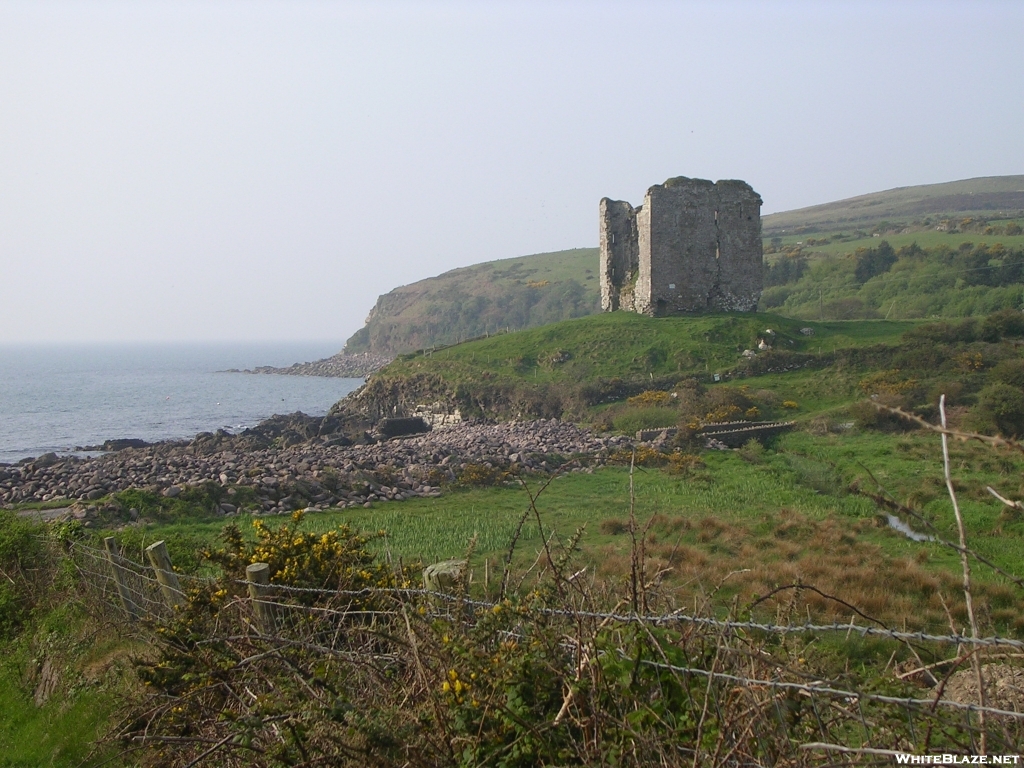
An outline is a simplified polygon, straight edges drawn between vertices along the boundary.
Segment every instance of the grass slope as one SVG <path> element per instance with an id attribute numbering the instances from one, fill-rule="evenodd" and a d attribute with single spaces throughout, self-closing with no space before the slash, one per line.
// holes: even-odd
<path id="1" fill-rule="evenodd" d="M 598 252 L 596 248 L 583 248 L 494 261 L 454 270 L 395 289 L 379 298 L 363 327 L 347 341 L 345 349 L 350 353 L 369 351 L 379 354 L 396 354 L 424 348 L 444 345 L 509 328 L 525 328 L 593 313 L 599 309 Z"/>
<path id="2" fill-rule="evenodd" d="M 793 352 L 815 352 L 880 343 L 894 343 L 913 323 L 888 321 L 823 323 L 799 321 L 772 314 L 728 314 L 685 317 L 653 318 L 626 312 L 614 312 L 580 318 L 512 334 L 480 339 L 441 351 L 402 356 L 377 375 L 397 378 L 417 373 L 437 373 L 450 383 L 495 380 L 519 380 L 539 382 L 580 382 L 595 378 L 616 378 L 657 377 L 677 374 L 723 372 L 742 362 L 742 350 L 755 348 L 758 340 L 770 328 L 776 332 L 775 348 Z M 815 334 L 807 337 L 799 331 L 808 326 Z"/>
<path id="3" fill-rule="evenodd" d="M 953 215 L 979 214 L 987 217 L 1024 215 L 1024 175 L 983 177 L 937 184 L 902 187 L 795 210 L 768 215 L 763 218 L 763 231 L 766 236 L 786 233 L 798 228 L 807 231 L 825 231 L 856 227 L 868 228 L 882 221 L 902 218 L 915 219 Z"/>

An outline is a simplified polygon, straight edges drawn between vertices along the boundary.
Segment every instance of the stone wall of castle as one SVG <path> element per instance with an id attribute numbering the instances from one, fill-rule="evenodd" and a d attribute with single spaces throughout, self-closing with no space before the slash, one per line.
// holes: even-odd
<path id="1" fill-rule="evenodd" d="M 604 311 L 623 309 L 633 310 L 633 291 L 639 263 L 638 254 L 637 211 L 628 202 L 614 201 L 604 198 L 600 204 L 600 216 L 602 224 L 600 234 L 601 305 Z"/>
<path id="2" fill-rule="evenodd" d="M 678 177 L 649 188 L 641 207 L 634 209 L 629 203 L 604 199 L 600 203 L 602 308 L 606 311 L 624 309 L 654 316 L 720 311 L 755 311 L 763 286 L 763 263 L 760 214 L 761 197 L 743 181 L 711 181 Z"/>

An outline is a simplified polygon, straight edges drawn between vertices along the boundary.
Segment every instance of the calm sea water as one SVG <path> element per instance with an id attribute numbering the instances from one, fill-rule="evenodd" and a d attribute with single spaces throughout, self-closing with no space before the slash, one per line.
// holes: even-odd
<path id="1" fill-rule="evenodd" d="M 337 344 L 292 344 L 0 346 L 0 462 L 10 462 L 51 451 L 70 452 L 77 446 L 94 445 L 116 438 L 139 438 L 149 441 L 190 438 L 199 432 L 223 429 L 236 433 L 270 416 L 301 411 L 311 415 L 324 415 L 333 404 L 361 385 L 363 380 L 218 372 L 231 368 L 244 369 L 263 365 L 282 366 L 324 358 L 337 352 Z"/>

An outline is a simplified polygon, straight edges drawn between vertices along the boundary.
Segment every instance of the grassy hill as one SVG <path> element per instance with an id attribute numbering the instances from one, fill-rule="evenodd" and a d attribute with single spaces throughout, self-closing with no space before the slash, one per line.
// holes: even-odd
<path id="1" fill-rule="evenodd" d="M 823 323 L 798 321 L 771 314 L 740 314 L 656 319 L 630 313 L 603 313 L 515 333 L 480 339 L 441 350 L 403 355 L 373 376 L 359 396 L 361 401 L 380 413 L 411 413 L 418 404 L 443 402 L 467 415 L 494 418 L 560 417 L 593 422 L 603 420 L 599 412 L 606 405 L 649 390 L 668 390 L 682 380 L 693 380 L 703 385 L 799 370 L 801 381 L 833 363 L 835 354 L 853 354 L 851 350 L 898 344 L 902 334 L 915 327 L 913 323 L 885 321 Z M 848 386 L 815 386 L 800 392 L 801 400 L 812 399 L 815 409 L 836 406 L 856 396 Z M 617 425 L 626 432 L 649 426 L 671 426 L 681 418 L 677 412 L 654 414 L 669 421 L 664 424 Z M 749 359 L 743 351 L 756 349 L 759 339 L 768 339 L 774 348 Z M 771 415 L 784 416 L 783 410 L 775 409 Z"/>
<path id="2" fill-rule="evenodd" d="M 441 404 L 466 416 L 496 419 L 559 418 L 585 422 L 621 432 L 737 419 L 850 418 L 850 408 L 870 395 L 933 417 L 940 393 L 945 393 L 975 428 L 1024 435 L 1024 398 L 1020 395 L 1016 344 L 1024 334 L 1022 313 L 1009 308 L 979 319 L 932 323 L 883 320 L 823 322 L 799 321 L 772 314 L 733 314 L 655 319 L 629 313 L 604 313 L 516 333 L 481 339 L 433 352 L 403 355 L 372 377 L 356 399 L 364 409 L 381 414 L 412 414 L 420 405 Z M 876 413 L 869 407 L 857 417 L 873 425 Z"/>
<path id="3" fill-rule="evenodd" d="M 937 184 L 902 187 L 795 210 L 768 215 L 763 218 L 763 232 L 767 237 L 796 231 L 819 232 L 855 228 L 869 229 L 885 221 L 976 217 L 990 219 L 1024 216 L 1024 175 L 985 177 Z"/>
<path id="4" fill-rule="evenodd" d="M 391 355 L 418 349 L 445 345 L 499 331 L 528 328 L 594 313 L 599 310 L 598 252 L 597 248 L 582 248 L 494 261 L 454 270 L 395 289 L 379 297 L 364 326 L 347 341 L 345 351 L 350 354 L 368 351 L 378 354 Z"/>
<path id="5" fill-rule="evenodd" d="M 523 332 L 482 339 L 432 353 L 416 353 L 401 356 L 381 372 L 395 376 L 408 376 L 417 373 L 443 373 L 447 381 L 520 380 L 535 382 L 582 382 L 597 378 L 654 377 L 725 373 L 744 361 L 743 350 L 754 349 L 770 328 L 774 333 L 774 354 L 797 354 L 897 342 L 901 334 L 914 327 L 913 323 L 884 321 L 847 323 L 799 321 L 771 314 L 726 314 L 685 317 L 654 318 L 624 312 L 601 314 L 531 329 Z M 803 327 L 814 331 L 812 336 L 801 334 Z"/>

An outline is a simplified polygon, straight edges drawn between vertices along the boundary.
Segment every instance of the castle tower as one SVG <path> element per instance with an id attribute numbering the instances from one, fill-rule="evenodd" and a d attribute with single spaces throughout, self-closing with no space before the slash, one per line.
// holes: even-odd
<path id="1" fill-rule="evenodd" d="M 605 311 L 624 309 L 655 316 L 722 311 L 755 311 L 763 286 L 763 262 L 760 215 L 761 199 L 745 181 L 711 181 L 678 177 L 649 188 L 642 206 L 635 209 L 628 203 L 603 199 L 600 203 L 602 307 Z"/>

